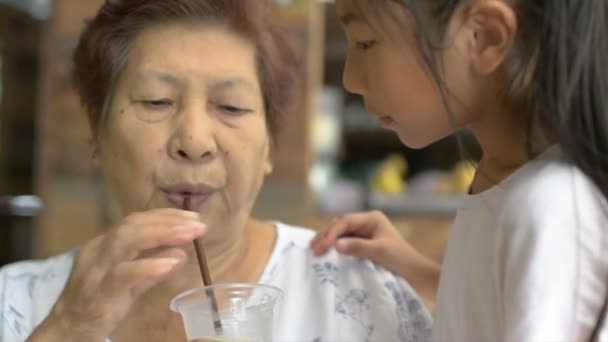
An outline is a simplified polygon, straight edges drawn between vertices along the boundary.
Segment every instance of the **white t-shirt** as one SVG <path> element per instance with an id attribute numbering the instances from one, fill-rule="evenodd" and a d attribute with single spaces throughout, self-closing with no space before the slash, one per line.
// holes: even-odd
<path id="1" fill-rule="evenodd" d="M 277 243 L 259 282 L 278 287 L 285 291 L 285 296 L 277 308 L 274 332 L 274 341 L 320 342 L 329 341 L 425 341 L 429 339 L 432 321 L 423 304 L 408 283 L 369 261 L 340 255 L 333 251 L 320 258 L 313 256 L 308 243 L 314 235 L 312 231 L 277 223 Z M 23 341 L 46 316 L 63 289 L 73 263 L 75 252 L 43 261 L 15 263 L 0 270 L 0 342 Z"/>
<path id="2" fill-rule="evenodd" d="M 433 340 L 442 341 L 583 341 L 588 340 L 607 295 L 608 269 L 608 208 L 598 189 L 579 169 L 565 162 L 561 149 L 555 146 L 521 168 L 497 186 L 483 193 L 466 197 L 459 210 L 446 252 L 439 290 Z M 599 340 L 608 340 L 604 323 Z"/>

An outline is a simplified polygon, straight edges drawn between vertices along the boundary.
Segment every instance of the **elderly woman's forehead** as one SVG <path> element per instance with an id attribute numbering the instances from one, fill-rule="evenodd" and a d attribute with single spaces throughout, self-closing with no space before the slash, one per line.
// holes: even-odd
<path id="1" fill-rule="evenodd" d="M 211 47 L 206 53 L 215 51 L 221 53 L 224 51 L 217 51 L 218 47 L 222 49 L 247 49 L 254 53 L 256 44 L 251 41 L 251 37 L 246 37 L 225 25 L 213 24 L 185 21 L 179 21 L 164 25 L 152 25 L 142 30 L 136 34 L 130 45 L 132 51 L 143 47 L 156 50 L 154 54 L 176 52 L 181 54 L 182 50 L 172 51 L 172 48 L 178 47 L 183 49 L 187 49 L 193 47 Z M 153 53 L 147 57 L 154 57 Z M 225 57 L 231 57 L 226 54 Z M 146 50 L 146 54 L 150 53 Z"/>
<path id="2" fill-rule="evenodd" d="M 235 76 L 252 75 L 257 75 L 256 53 L 254 45 L 237 35 L 225 29 L 203 29 L 177 26 L 161 29 L 147 30 L 139 35 L 134 42 L 131 50 L 129 64 L 132 70 L 143 80 L 160 81 L 164 83 L 177 83 L 182 78 L 199 74 L 205 75 L 209 79 L 209 83 L 217 83 L 218 71 L 222 74 L 221 80 L 225 84 L 226 74 Z M 242 85 L 243 81 L 234 80 L 226 85 Z M 159 41 L 164 43 L 159 49 Z"/>
<path id="3" fill-rule="evenodd" d="M 208 74 L 202 81 L 206 87 L 212 90 L 226 90 L 238 88 L 241 88 L 249 90 L 256 90 L 255 84 L 249 79 L 241 75 L 222 73 L 221 72 L 216 75 L 212 75 Z M 155 82 L 175 86 L 180 86 L 187 82 L 186 77 L 187 75 L 173 72 L 169 70 L 158 70 L 144 69 L 137 73 L 134 80 L 139 83 L 148 83 Z"/>

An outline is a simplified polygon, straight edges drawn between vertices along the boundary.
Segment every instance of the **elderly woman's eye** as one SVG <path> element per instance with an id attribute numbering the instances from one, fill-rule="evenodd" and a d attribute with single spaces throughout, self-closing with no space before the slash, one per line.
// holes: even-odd
<path id="1" fill-rule="evenodd" d="M 251 112 L 251 110 L 244 108 L 238 107 L 231 105 L 225 105 L 221 104 L 217 107 L 222 111 L 231 114 L 240 114 L 244 113 Z"/>
<path id="2" fill-rule="evenodd" d="M 147 108 L 155 110 L 162 109 L 164 109 L 170 107 L 173 103 L 171 100 L 167 99 L 162 99 L 158 100 L 147 100 L 141 101 L 143 105 Z"/>

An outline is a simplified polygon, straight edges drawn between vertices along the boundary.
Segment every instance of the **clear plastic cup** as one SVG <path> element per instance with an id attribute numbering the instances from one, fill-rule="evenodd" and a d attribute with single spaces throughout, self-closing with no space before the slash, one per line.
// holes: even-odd
<path id="1" fill-rule="evenodd" d="M 188 341 L 257 342 L 272 342 L 272 326 L 275 306 L 282 299 L 283 291 L 275 287 L 258 284 L 222 284 L 199 288 L 187 291 L 175 297 L 171 302 L 171 309 L 181 315 L 184 325 Z M 214 296 L 218 310 L 219 316 L 215 315 L 212 304 L 212 296 Z M 221 328 L 216 325 L 219 317 Z"/>

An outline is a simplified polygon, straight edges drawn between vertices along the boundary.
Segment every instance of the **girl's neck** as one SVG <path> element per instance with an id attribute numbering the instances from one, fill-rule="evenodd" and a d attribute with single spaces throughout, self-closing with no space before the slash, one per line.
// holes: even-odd
<path id="1" fill-rule="evenodd" d="M 497 110 L 486 115 L 471 125 L 483 152 L 471 189 L 471 193 L 480 193 L 496 185 L 511 175 L 536 155 L 544 150 L 554 143 L 549 130 L 546 126 L 542 127 L 540 132 L 530 132 L 528 116 L 521 111 Z"/>

